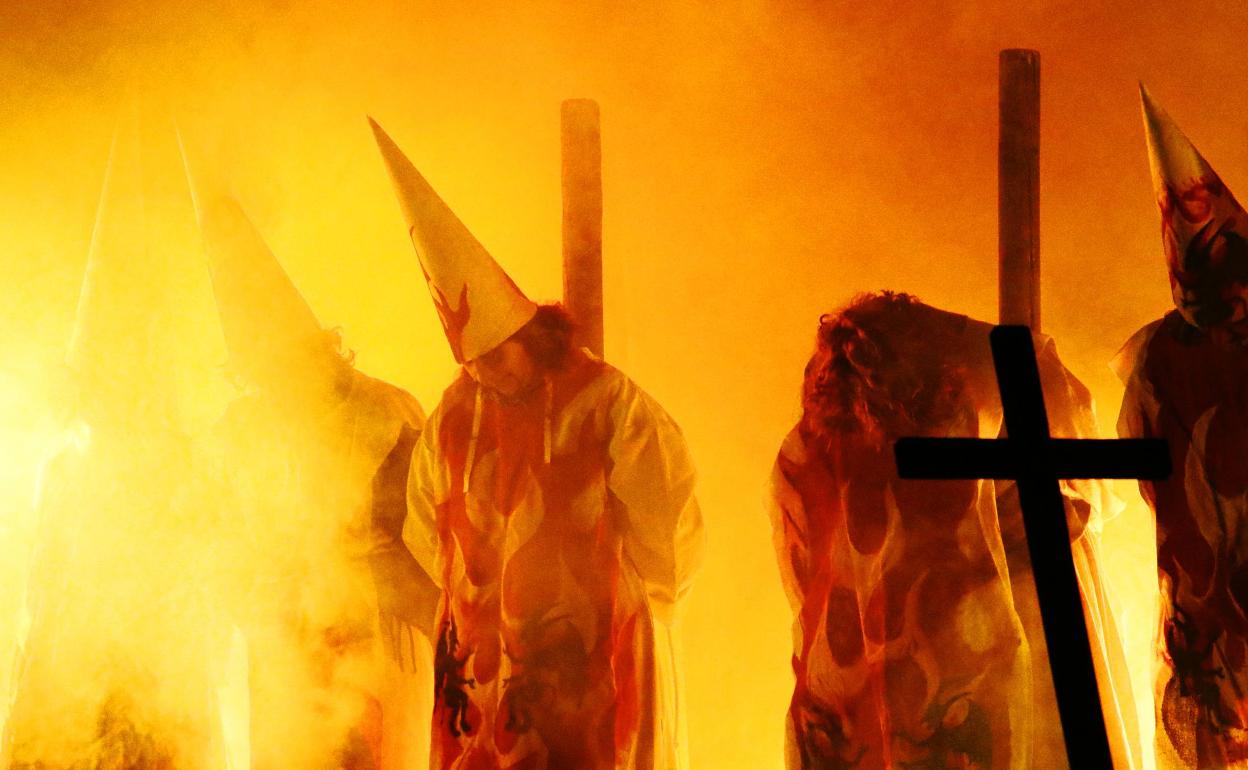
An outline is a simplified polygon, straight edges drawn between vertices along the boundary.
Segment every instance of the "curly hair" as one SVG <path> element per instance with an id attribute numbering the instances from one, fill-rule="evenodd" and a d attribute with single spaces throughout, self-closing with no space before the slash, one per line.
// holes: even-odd
<path id="1" fill-rule="evenodd" d="M 509 338 L 522 344 L 529 355 L 542 371 L 560 371 L 565 367 L 573 347 L 573 337 L 575 326 L 570 315 L 560 303 L 550 303 L 539 306 L 534 316 Z"/>
<path id="2" fill-rule="evenodd" d="M 354 350 L 346 347 L 344 343 L 340 326 L 321 330 L 320 340 L 328 353 L 337 357 L 344 366 L 354 368 L 354 364 L 356 355 Z"/>
<path id="3" fill-rule="evenodd" d="M 958 339 L 960 317 L 934 308 L 908 294 L 886 291 L 858 295 L 841 311 L 821 316 L 815 351 L 806 367 L 802 392 L 803 412 L 802 430 L 806 437 L 824 445 L 843 433 L 856 434 L 874 445 L 905 435 L 921 435 L 947 423 L 970 406 L 965 396 L 966 368 Z"/>

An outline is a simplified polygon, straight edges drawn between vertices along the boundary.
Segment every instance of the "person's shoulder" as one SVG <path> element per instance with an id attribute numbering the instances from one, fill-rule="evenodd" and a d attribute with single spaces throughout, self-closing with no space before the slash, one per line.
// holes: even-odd
<path id="1" fill-rule="evenodd" d="M 397 416 L 408 423 L 419 426 L 425 422 L 425 413 L 418 400 L 408 391 L 397 385 L 356 370 L 354 389 L 357 396 L 373 402 L 377 407 Z"/>
<path id="2" fill-rule="evenodd" d="M 1124 384 L 1135 378 L 1140 371 L 1153 341 L 1161 334 L 1173 335 L 1176 331 L 1175 320 L 1183 321 L 1176 310 L 1143 326 L 1130 336 L 1111 360 L 1110 367 Z"/>
<path id="3" fill-rule="evenodd" d="M 776 461 L 778 465 L 791 464 L 801 464 L 806 462 L 808 454 L 800 423 L 794 425 L 781 442 L 777 455 Z"/>
<path id="4" fill-rule="evenodd" d="M 454 380 L 445 388 L 438 402 L 428 416 L 425 425 L 426 430 L 433 426 L 446 422 L 448 418 L 454 423 L 457 417 L 461 420 L 471 420 L 474 404 L 476 397 L 477 385 L 464 370 L 460 369 Z"/>
<path id="5" fill-rule="evenodd" d="M 443 410 L 466 404 L 470 406 L 475 399 L 477 384 L 462 368 L 453 380 L 444 390 L 438 406 Z"/>
<path id="6" fill-rule="evenodd" d="M 588 348 L 581 347 L 570 351 L 561 375 L 575 380 L 590 381 L 605 378 L 612 380 L 627 379 L 626 375 L 620 370 L 600 357 Z"/>
<path id="7" fill-rule="evenodd" d="M 569 400 L 590 396 L 597 398 L 610 394 L 617 394 L 628 388 L 637 386 L 622 371 L 597 356 L 586 347 L 570 351 L 569 357 L 562 368 L 555 374 L 553 379 L 556 389 L 563 391 L 569 395 Z"/>
<path id="8" fill-rule="evenodd" d="M 577 358 L 560 373 L 557 387 L 565 389 L 569 395 L 566 402 L 573 409 L 586 408 L 630 415 L 629 419 L 675 425 L 674 420 L 658 400 L 621 369 L 600 359 L 587 349 L 579 350 Z"/>
<path id="9" fill-rule="evenodd" d="M 582 365 L 583 378 L 587 381 L 602 387 L 614 389 L 634 389 L 641 391 L 640 386 L 622 370 L 607 362 L 597 358 L 588 358 L 586 363 Z"/>

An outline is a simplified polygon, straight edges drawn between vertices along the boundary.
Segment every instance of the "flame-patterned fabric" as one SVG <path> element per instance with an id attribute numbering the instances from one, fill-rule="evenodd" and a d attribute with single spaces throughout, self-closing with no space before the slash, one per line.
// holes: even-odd
<path id="1" fill-rule="evenodd" d="M 1140 482 L 1141 492 L 1155 515 L 1160 599 L 1160 628 L 1157 641 L 1155 688 L 1159 766 L 1198 768 L 1248 768 L 1248 550 L 1243 523 L 1248 520 L 1248 349 L 1195 329 L 1176 311 L 1136 332 L 1119 355 L 1115 365 L 1126 386 L 1117 428 L 1123 437 L 1164 438 L 1169 444 L 1174 472 L 1166 481 Z"/>
<path id="2" fill-rule="evenodd" d="M 777 559 L 794 614 L 792 662 L 796 680 L 787 720 L 786 761 L 791 770 L 939 767 L 990 768 L 1062 767 L 1065 761 L 1060 731 L 1042 729 L 1058 722 L 1053 690 L 1043 686 L 1049 674 L 1043 655 L 1033 655 L 1029 644 L 1044 641 L 1034 596 L 1017 498 L 1011 485 L 984 480 L 919 481 L 898 479 L 892 453 L 894 431 L 870 438 L 861 430 L 829 420 L 827 433 L 811 428 L 806 416 L 783 442 L 771 480 L 771 516 Z M 891 354 L 872 360 L 865 337 L 846 348 L 870 386 L 839 406 L 844 412 L 897 409 L 917 416 L 903 435 L 996 438 L 1001 428 L 1001 408 L 995 389 L 986 325 L 912 302 L 902 312 L 926 330 L 919 344 L 934 348 L 941 374 L 925 369 L 896 373 L 904 365 Z M 1097 484 L 1063 485 L 1087 616 L 1097 647 L 1097 669 L 1117 759 L 1130 768 L 1138 736 L 1122 652 L 1098 571 L 1096 539 L 1103 502 Z M 1039 360 L 1054 436 L 1068 435 L 1093 424 L 1087 391 L 1059 364 L 1051 346 L 1041 339 Z M 877 384 L 898 381 L 915 393 L 953 393 L 951 408 L 915 412 Z M 834 379 L 849 376 L 843 360 L 816 352 L 806 377 L 831 393 L 854 393 L 854 388 L 834 388 Z M 834 321 L 834 334 L 855 333 L 853 320 Z M 871 301 L 896 302 L 894 294 Z"/>
<path id="3" fill-rule="evenodd" d="M 702 549 L 701 515 L 693 494 L 694 472 L 681 432 L 659 405 L 616 369 L 577 350 L 566 368 L 547 377 L 547 386 L 519 404 L 481 397 L 476 384 L 464 374 L 448 388 L 418 443 L 409 484 L 409 513 L 403 536 L 413 555 L 443 587 L 436 648 L 432 767 L 439 770 L 530 769 L 681 768 L 671 625 L 677 603 L 688 587 Z"/>

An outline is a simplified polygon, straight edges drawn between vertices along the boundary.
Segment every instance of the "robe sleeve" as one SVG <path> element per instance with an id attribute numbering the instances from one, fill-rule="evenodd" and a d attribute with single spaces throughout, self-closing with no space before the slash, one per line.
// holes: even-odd
<path id="1" fill-rule="evenodd" d="M 448 497 L 448 472 L 444 452 L 439 440 L 443 413 L 440 405 L 430 417 L 413 448 L 406 488 L 406 515 L 401 528 L 403 541 L 418 567 L 437 585 L 441 585 L 442 576 L 438 563 L 437 504 Z"/>
<path id="2" fill-rule="evenodd" d="M 1149 342 L 1162 323 L 1158 321 L 1146 326 L 1131 337 L 1117 354 L 1111 363 L 1111 367 L 1124 385 L 1124 394 L 1117 421 L 1117 432 L 1121 438 L 1141 438 L 1156 435 L 1151 426 L 1158 411 L 1158 402 L 1150 385 L 1142 370 Z"/>
<path id="3" fill-rule="evenodd" d="M 625 378 L 610 408 L 609 466 L 607 482 L 610 493 L 622 504 L 624 513 L 623 549 L 645 584 L 655 615 L 666 622 L 672 621 L 676 602 L 686 593 L 702 557 L 705 541 L 701 511 L 694 496 L 695 472 L 682 432 L 657 402 Z"/>
<path id="4" fill-rule="evenodd" d="M 1144 327 L 1131 336 L 1115 356 L 1110 365 L 1123 384 L 1124 391 L 1116 424 L 1116 430 L 1120 438 L 1147 438 L 1159 435 L 1155 428 L 1159 404 L 1153 389 L 1143 370 L 1149 344 L 1164 322 L 1160 319 Z M 1138 480 L 1137 486 L 1150 511 L 1156 511 L 1156 488 L 1152 481 Z"/>
<path id="5" fill-rule="evenodd" d="M 804 460 L 804 447 L 795 428 L 785 439 L 771 473 L 768 492 L 768 508 L 772 526 L 773 544 L 784 590 L 795 616 L 799 614 L 804 601 L 808 571 L 807 532 L 806 514 L 801 496 L 791 480 L 794 471 Z"/>
<path id="6" fill-rule="evenodd" d="M 411 640 L 407 628 L 414 628 L 430 639 L 439 593 L 437 586 L 416 561 L 403 542 L 402 532 L 406 515 L 406 495 L 411 457 L 420 432 L 413 425 L 405 424 L 396 442 L 372 480 L 371 533 L 370 563 L 377 592 L 381 623 L 396 659 L 402 664 L 405 657 L 400 653 Z"/>

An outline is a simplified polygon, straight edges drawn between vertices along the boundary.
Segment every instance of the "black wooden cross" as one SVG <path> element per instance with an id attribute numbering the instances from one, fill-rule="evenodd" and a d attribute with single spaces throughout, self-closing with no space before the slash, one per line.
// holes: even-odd
<path id="1" fill-rule="evenodd" d="M 989 334 L 1008 439 L 902 438 L 894 445 L 899 477 L 911 479 L 1013 479 L 1017 485 L 1070 768 L 1108 770 L 1113 768 L 1072 554 L 1064 506 L 1059 486 L 1059 479 L 1166 478 L 1172 469 L 1164 439 L 1079 440 L 1051 439 L 1031 334 L 1026 326 L 998 326 Z"/>

